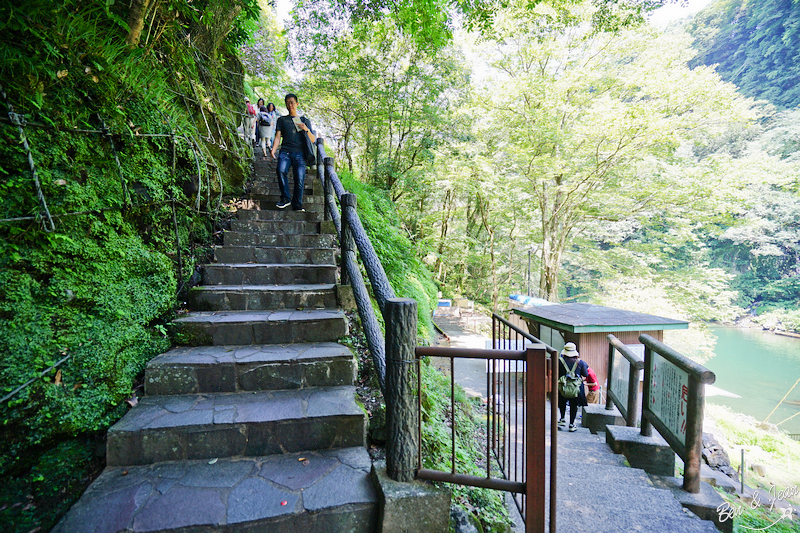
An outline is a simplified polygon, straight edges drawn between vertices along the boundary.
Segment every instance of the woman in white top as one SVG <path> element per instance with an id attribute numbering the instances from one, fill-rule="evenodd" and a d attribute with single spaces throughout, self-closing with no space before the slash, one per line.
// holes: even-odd
<path id="1" fill-rule="evenodd" d="M 267 143 L 271 152 L 276 130 L 276 126 L 277 120 L 280 116 L 276 109 L 275 104 L 269 102 L 266 107 L 270 122 L 267 132 Z"/>

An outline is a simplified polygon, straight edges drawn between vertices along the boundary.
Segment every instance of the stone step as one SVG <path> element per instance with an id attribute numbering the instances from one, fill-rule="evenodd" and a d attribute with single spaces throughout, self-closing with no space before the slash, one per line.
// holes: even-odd
<path id="1" fill-rule="evenodd" d="M 563 461 L 568 461 L 575 457 L 580 457 L 580 461 L 585 464 L 599 465 L 625 466 L 625 456 L 614 454 L 609 449 L 605 450 L 591 449 L 584 450 L 568 449 L 558 449 L 558 456 L 559 464 Z M 549 445 L 546 445 L 546 456 L 549 457 L 550 451 Z"/>
<path id="2" fill-rule="evenodd" d="M 719 533 L 711 521 L 692 518 L 681 510 L 676 510 L 670 506 L 669 511 L 664 511 L 660 505 L 648 507 L 638 505 L 636 496 L 630 495 L 630 504 L 623 507 L 613 507 L 601 504 L 590 504 L 572 501 L 559 502 L 557 513 L 557 531 L 590 531 L 594 533 L 615 533 L 632 531 L 647 532 L 704 533 Z"/>
<path id="3" fill-rule="evenodd" d="M 651 487 L 653 486 L 647 473 L 640 469 L 625 466 L 596 464 L 589 468 L 585 465 L 580 463 L 576 463 L 568 459 L 559 462 L 557 473 L 558 479 L 567 482 L 572 482 L 572 478 L 579 478 L 589 482 L 600 480 L 612 479 L 619 482 L 634 483 Z M 549 461 L 545 470 L 549 473 Z"/>
<path id="4" fill-rule="evenodd" d="M 335 265 L 335 248 L 271 247 L 234 246 L 215 247 L 215 258 L 218 263 L 262 263 L 267 264 L 274 263 Z"/>
<path id="5" fill-rule="evenodd" d="M 320 222 L 322 212 L 301 212 L 293 211 L 289 208 L 281 210 L 276 208 L 272 210 L 246 209 L 239 209 L 236 213 L 239 220 L 284 220 L 307 221 Z"/>
<path id="6" fill-rule="evenodd" d="M 291 210 L 291 207 L 280 209 L 276 206 L 280 198 L 276 191 L 276 194 L 267 196 L 261 195 L 252 195 L 252 197 L 258 207 L 263 211 L 268 211 L 272 210 L 282 212 L 286 210 Z M 303 201 L 303 207 L 307 213 L 314 213 L 321 217 L 324 212 L 324 206 L 322 202 L 315 202 L 312 197 L 306 196 Z"/>
<path id="7" fill-rule="evenodd" d="M 202 281 L 203 285 L 294 285 L 335 284 L 337 269 L 335 265 L 279 264 L 264 264 L 242 263 L 226 264 L 218 263 L 205 265 L 203 269 Z"/>
<path id="8" fill-rule="evenodd" d="M 670 491 L 656 488 L 648 484 L 631 483 L 624 480 L 618 481 L 610 475 L 607 479 L 587 481 L 576 478 L 567 478 L 558 484 L 558 506 L 562 507 L 568 502 L 585 505 L 599 505 L 609 508 L 624 509 L 637 512 L 649 510 L 652 514 L 682 516 L 683 511 L 681 505 L 672 495 Z M 547 496 L 549 498 L 549 489 Z"/>
<path id="9" fill-rule="evenodd" d="M 198 311 L 244 310 L 312 309 L 329 308 L 336 308 L 338 304 L 334 284 L 303 284 L 301 285 L 214 285 L 193 287 L 188 294 L 188 302 L 191 309 Z"/>
<path id="10" fill-rule="evenodd" d="M 312 234 L 319 233 L 319 222 L 314 222 L 291 220 L 292 221 L 274 220 L 231 220 L 231 231 L 238 232 L 253 232 L 275 234 Z"/>
<path id="11" fill-rule="evenodd" d="M 277 172 L 270 173 L 267 170 L 267 173 L 258 175 L 258 179 L 253 182 L 249 190 L 250 196 L 269 195 L 275 195 L 279 194 L 279 188 L 277 178 Z M 323 192 L 321 183 L 316 179 L 309 179 L 308 174 L 304 183 L 304 195 L 321 195 Z M 290 189 L 293 189 L 294 183 L 293 175 L 290 174 L 289 185 Z"/>
<path id="12" fill-rule="evenodd" d="M 277 209 L 276 205 L 280 199 L 278 188 L 271 189 L 265 190 L 260 193 L 250 193 L 250 198 L 258 202 L 260 206 L 260 209 L 265 210 Z M 324 197 L 320 194 L 310 194 L 304 195 L 303 202 L 303 206 L 307 211 L 311 211 L 310 207 L 319 206 L 320 210 L 324 204 Z"/>
<path id="13" fill-rule="evenodd" d="M 323 342 L 336 341 L 348 333 L 347 319 L 341 309 L 325 310 L 210 311 L 190 313 L 174 320 L 172 324 L 176 331 L 175 336 L 176 343 L 189 346 L 216 345 L 282 344 L 304 342 Z"/>
<path id="14" fill-rule="evenodd" d="M 224 238 L 225 245 L 240 246 L 280 246 L 303 247 L 322 247 L 329 248 L 333 246 L 335 239 L 335 235 L 331 234 L 297 234 L 293 235 L 279 234 L 267 234 L 248 232 L 241 232 L 225 231 Z"/>
<path id="15" fill-rule="evenodd" d="M 115 533 L 119 531 L 198 532 L 223 531 L 268 531 L 278 533 L 293 533 L 298 531 L 371 533 L 378 530 L 378 497 L 369 477 L 371 461 L 363 446 L 328 450 L 232 459 L 222 458 L 212 464 L 207 460 L 168 462 L 145 466 L 123 467 L 108 467 L 54 529 L 52 533 Z"/>
<path id="16" fill-rule="evenodd" d="M 309 450 L 365 446 L 367 415 L 355 401 L 355 386 L 218 394 L 201 394 L 145 397 L 107 432 L 107 466 L 139 465 L 159 462 L 246 456 L 258 456 Z"/>
<path id="17" fill-rule="evenodd" d="M 604 453 L 613 454 L 613 450 L 604 442 L 569 442 L 569 440 L 560 438 L 558 444 L 558 449 L 559 453 L 571 453 L 574 451 L 587 451 L 591 450 L 600 453 Z M 547 449 L 549 450 L 549 445 L 547 445 Z"/>
<path id="18" fill-rule="evenodd" d="M 147 364 L 145 375 L 145 390 L 147 395 L 164 395 L 272 390 L 353 385 L 357 375 L 357 363 L 353 354 L 347 347 L 336 343 L 306 343 L 308 344 L 178 347 L 156 357 Z"/>

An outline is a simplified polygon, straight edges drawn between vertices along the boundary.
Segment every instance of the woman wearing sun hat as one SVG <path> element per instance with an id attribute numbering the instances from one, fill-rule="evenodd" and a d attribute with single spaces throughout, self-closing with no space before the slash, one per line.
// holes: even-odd
<path id="1" fill-rule="evenodd" d="M 576 375 L 586 379 L 588 375 L 588 365 L 585 361 L 581 360 L 575 344 L 572 342 L 567 342 L 564 347 L 559 358 L 559 377 L 566 375 L 568 372 L 572 372 Z M 573 398 L 566 398 L 559 394 L 558 401 L 559 405 L 560 417 L 558 424 L 559 429 L 565 429 L 567 425 L 565 415 L 567 404 L 570 406 L 569 415 L 570 413 L 569 428 L 570 433 L 578 430 L 575 421 L 578 410 L 583 406 L 588 405 L 586 398 L 584 384 L 581 382 L 579 395 Z"/>

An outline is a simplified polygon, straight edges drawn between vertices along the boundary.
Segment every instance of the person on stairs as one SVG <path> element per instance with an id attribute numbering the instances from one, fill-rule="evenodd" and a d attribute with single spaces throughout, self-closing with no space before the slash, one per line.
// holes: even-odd
<path id="1" fill-rule="evenodd" d="M 260 145 L 263 155 L 263 159 L 267 160 L 267 147 L 269 135 L 269 131 L 272 125 L 272 118 L 267 110 L 267 107 L 262 105 L 257 116 L 258 118 L 258 123 L 257 130 L 259 134 Z"/>
<path id="2" fill-rule="evenodd" d="M 583 406 L 588 405 L 582 380 L 588 376 L 588 365 L 585 361 L 581 360 L 575 344 L 567 341 L 559 357 L 559 381 L 558 402 L 560 414 L 558 425 L 559 429 L 565 429 L 567 425 L 565 418 L 567 405 L 569 404 L 569 432 L 578 431 L 575 422 L 578 410 Z"/>
<path id="3" fill-rule="evenodd" d="M 278 156 L 277 171 L 280 194 L 280 200 L 276 207 L 282 209 L 291 205 L 294 211 L 304 211 L 302 203 L 306 170 L 305 151 L 305 140 L 302 136 L 307 136 L 311 143 L 315 143 L 316 138 L 312 131 L 311 122 L 307 117 L 298 116 L 298 97 L 294 94 L 290 93 L 285 96 L 285 103 L 289 114 L 278 118 L 276 128 L 276 133 L 271 152 L 273 159 L 279 146 L 280 150 Z M 290 194 L 288 183 L 288 174 L 290 166 L 293 170 L 294 178 L 294 185 L 293 194 Z"/>
<path id="4" fill-rule="evenodd" d="M 243 133 L 246 141 L 255 145 L 255 136 L 256 118 L 257 110 L 251 103 L 249 97 L 245 97 L 246 110 L 245 112 L 243 128 Z"/>
<path id="5" fill-rule="evenodd" d="M 260 130 L 259 126 L 260 118 L 260 111 L 264 104 L 264 98 L 259 98 L 255 107 L 256 111 L 256 125 L 254 129 L 255 137 L 255 142 L 254 146 L 259 146 L 260 142 Z"/>
<path id="6" fill-rule="evenodd" d="M 600 391 L 600 387 L 596 373 L 591 368 L 587 366 L 587 374 L 586 384 L 588 388 L 588 391 L 586 395 L 588 405 L 589 404 L 594 404 L 599 403 Z"/>

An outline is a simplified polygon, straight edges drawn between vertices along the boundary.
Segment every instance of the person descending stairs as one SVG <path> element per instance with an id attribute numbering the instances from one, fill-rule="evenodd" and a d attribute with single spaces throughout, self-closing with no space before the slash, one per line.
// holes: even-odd
<path id="1" fill-rule="evenodd" d="M 355 399 L 356 358 L 350 350 L 336 341 L 348 333 L 347 318 L 337 304 L 335 289 L 336 265 L 333 235 L 320 233 L 323 206 L 320 182 L 308 179 L 305 213 L 275 209 L 278 198 L 274 162 L 255 159 L 255 183 L 250 196 L 258 209 L 241 210 L 224 237 L 224 246 L 215 249 L 216 262 L 203 267 L 202 285 L 191 290 L 188 303 L 192 311 L 174 321 L 175 337 L 182 345 L 151 360 L 145 371 L 145 397 L 107 432 L 107 467 L 53 531 L 57 533 L 136 531 L 338 531 L 371 532 L 377 529 L 378 508 L 376 492 L 369 479 L 371 461 L 365 447 L 367 416 Z"/>

